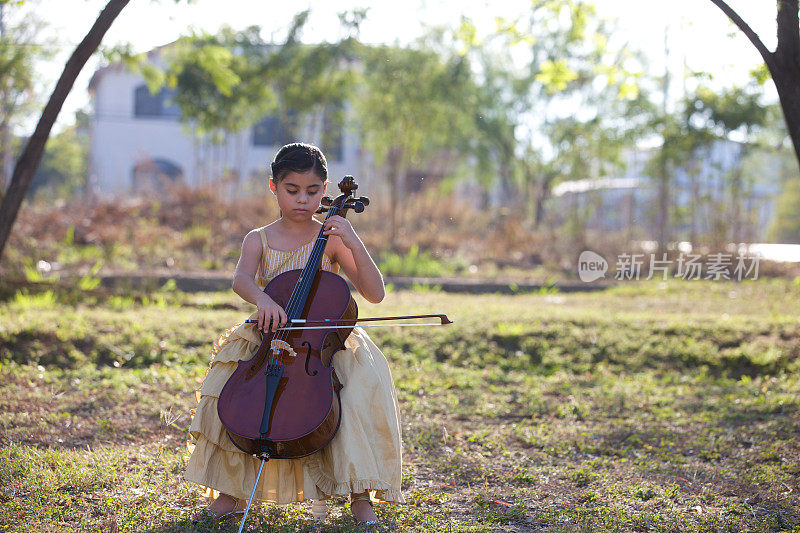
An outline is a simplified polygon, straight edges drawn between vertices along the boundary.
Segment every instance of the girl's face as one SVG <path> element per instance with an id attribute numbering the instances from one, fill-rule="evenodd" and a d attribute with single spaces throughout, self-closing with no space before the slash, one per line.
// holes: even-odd
<path id="1" fill-rule="evenodd" d="M 289 172 L 277 183 L 270 179 L 270 189 L 275 195 L 283 217 L 292 221 L 301 222 L 310 220 L 319 206 L 326 189 L 327 182 L 323 182 L 317 175 L 310 171 L 303 173 Z"/>

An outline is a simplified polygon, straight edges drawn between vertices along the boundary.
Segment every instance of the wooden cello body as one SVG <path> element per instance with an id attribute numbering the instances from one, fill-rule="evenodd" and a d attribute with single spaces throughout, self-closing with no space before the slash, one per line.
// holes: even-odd
<path id="1" fill-rule="evenodd" d="M 233 443 L 244 452 L 263 458 L 298 458 L 318 451 L 332 439 L 338 428 L 341 414 L 339 392 L 342 387 L 332 366 L 332 358 L 342 347 L 353 326 L 334 325 L 329 327 L 295 330 L 280 329 L 266 334 L 253 358 L 247 361 L 240 361 L 236 370 L 223 387 L 218 402 L 218 414 Z M 357 318 L 357 308 L 346 281 L 335 273 L 319 270 L 327 238 L 321 229 L 307 263 L 302 270 L 292 270 L 276 276 L 264 290 L 287 314 L 287 327 L 297 320 L 353 320 Z M 369 199 L 352 200 L 351 195 L 357 186 L 350 175 L 338 185 L 343 193 L 324 210 L 344 216 L 349 207 L 361 211 Z"/>
<path id="2" fill-rule="evenodd" d="M 267 334 L 254 357 L 248 361 L 240 361 L 236 370 L 224 387 L 218 403 L 220 417 L 233 443 L 245 452 L 257 455 L 265 445 L 273 458 L 296 458 L 311 454 L 325 446 L 338 430 L 340 418 L 339 381 L 332 366 L 333 355 L 344 347 L 344 343 L 353 327 L 291 331 L 284 335 Z M 314 281 L 302 316 L 310 320 L 334 318 L 351 319 L 357 317 L 357 309 L 348 285 L 341 277 L 330 272 L 318 271 Z M 279 275 L 268 284 L 264 292 L 285 309 L 303 270 L 292 270 Z M 268 431 L 261 433 L 268 383 L 268 374 L 277 363 L 283 368 L 270 406 Z M 267 362 L 277 349 L 278 354 L 271 364 Z"/>

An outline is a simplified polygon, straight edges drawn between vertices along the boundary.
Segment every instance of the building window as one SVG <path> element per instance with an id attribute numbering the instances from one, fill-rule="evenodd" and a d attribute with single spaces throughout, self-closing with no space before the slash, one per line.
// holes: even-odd
<path id="1" fill-rule="evenodd" d="M 142 160 L 132 168 L 132 189 L 135 193 L 158 192 L 163 191 L 171 185 L 181 182 L 183 179 L 183 172 L 180 166 L 166 159 L 155 158 Z"/>
<path id="2" fill-rule="evenodd" d="M 175 93 L 174 89 L 162 88 L 158 93 L 152 94 L 146 85 L 141 85 L 135 89 L 135 94 L 134 117 L 140 117 L 178 119 L 181 115 L 180 108 L 173 101 Z"/>
<path id="3" fill-rule="evenodd" d="M 253 127 L 253 138 L 252 142 L 254 146 L 281 146 L 293 142 L 291 133 L 291 129 L 287 124 L 295 114 L 290 112 L 286 120 L 273 115 L 265 117 Z"/>

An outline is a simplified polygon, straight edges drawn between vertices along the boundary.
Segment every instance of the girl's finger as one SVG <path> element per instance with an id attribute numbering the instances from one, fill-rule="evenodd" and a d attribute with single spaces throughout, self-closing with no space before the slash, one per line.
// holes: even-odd
<path id="1" fill-rule="evenodd" d="M 339 227 L 340 223 L 341 225 L 345 219 L 338 215 L 335 215 L 325 220 L 324 225 L 324 229 L 330 229 L 333 227 Z"/>

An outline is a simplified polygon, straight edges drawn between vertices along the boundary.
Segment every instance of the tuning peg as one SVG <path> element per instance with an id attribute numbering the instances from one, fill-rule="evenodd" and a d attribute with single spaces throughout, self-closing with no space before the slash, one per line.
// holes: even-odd
<path id="1" fill-rule="evenodd" d="M 321 206 L 314 212 L 318 214 L 321 213 L 323 213 L 329 211 L 329 208 L 327 207 Z"/>
<path id="2" fill-rule="evenodd" d="M 359 213 L 363 212 L 365 208 L 365 204 L 359 200 L 355 200 L 357 201 L 349 201 L 345 204 L 345 208 L 348 209 L 352 209 L 356 212 Z"/>
<path id="3" fill-rule="evenodd" d="M 360 196 L 362 197 L 357 198 L 357 202 L 358 201 L 362 202 L 364 206 L 368 206 L 370 204 L 370 200 L 369 198 L 365 196 Z"/>
<path id="4" fill-rule="evenodd" d="M 329 206 L 332 204 L 333 200 L 328 196 L 324 196 L 321 200 L 321 204 L 324 206 Z"/>

